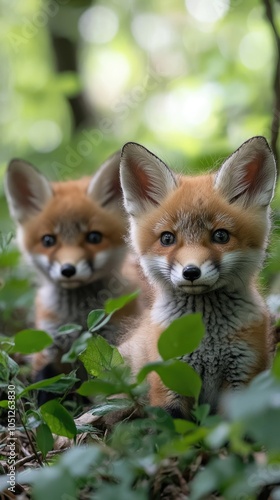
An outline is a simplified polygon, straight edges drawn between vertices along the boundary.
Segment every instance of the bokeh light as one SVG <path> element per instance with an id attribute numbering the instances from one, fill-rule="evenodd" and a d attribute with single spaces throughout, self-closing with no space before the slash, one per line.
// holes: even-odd
<path id="1" fill-rule="evenodd" d="M 99 5 L 97 5 L 86 10 L 81 16 L 78 23 L 79 31 L 81 35 L 86 41 L 91 43 L 102 44 L 106 43 L 110 41 L 114 38 L 118 31 L 119 26 L 118 17 L 116 13 L 112 9 Z"/>
<path id="2" fill-rule="evenodd" d="M 41 120 L 33 123 L 29 128 L 27 133 L 29 142 L 32 148 L 36 151 L 42 153 L 46 153 L 52 151 L 57 148 L 60 144 L 62 140 L 62 132 L 58 124 L 52 121 L 48 120 Z"/>
<path id="3" fill-rule="evenodd" d="M 214 23 L 225 16 L 230 6 L 230 0 L 211 0 L 213 1 L 205 0 L 185 0 L 186 6 L 189 13 L 198 21 L 202 23 Z"/>

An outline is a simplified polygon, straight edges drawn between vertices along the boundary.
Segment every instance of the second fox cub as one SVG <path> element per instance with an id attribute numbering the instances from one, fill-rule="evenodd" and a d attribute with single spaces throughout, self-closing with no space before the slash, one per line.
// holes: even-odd
<path id="1" fill-rule="evenodd" d="M 36 327 L 52 334 L 55 339 L 54 347 L 47 352 L 34 358 L 34 370 L 37 371 L 49 362 L 53 364 L 54 371 L 60 371 L 59 360 L 62 352 L 66 352 L 71 346 L 73 339 L 63 335 L 57 336 L 58 327 L 66 323 L 80 324 L 85 328 L 88 313 L 94 309 L 103 308 L 105 302 L 108 298 L 125 294 L 137 289 L 122 272 L 127 250 L 123 240 L 126 230 L 126 221 L 122 207 L 119 174 L 120 153 L 116 153 L 103 164 L 95 175 L 77 180 L 51 183 L 31 165 L 21 160 L 12 160 L 8 168 L 6 179 L 6 191 L 11 214 L 18 224 L 18 239 L 21 249 L 37 273 L 39 285 L 36 300 Z M 114 344 L 118 343 L 118 334 L 120 315 L 114 315 L 112 319 L 100 333 L 110 342 Z M 138 305 L 134 302 L 121 312 L 124 317 L 136 312 Z M 48 377 L 52 373 L 48 369 Z"/>
<path id="2" fill-rule="evenodd" d="M 258 373 L 269 365 L 269 320 L 265 304 L 257 289 L 256 278 L 264 260 L 270 226 L 269 205 L 273 195 L 276 177 L 276 168 L 273 155 L 264 137 L 254 137 L 246 142 L 228 158 L 217 172 L 198 176 L 176 176 L 160 159 L 138 144 L 129 143 L 124 146 L 121 161 L 121 179 L 126 209 L 130 217 L 131 242 L 139 258 L 140 263 L 154 290 L 154 302 L 150 311 L 143 316 L 136 331 L 121 347 L 121 351 L 131 364 L 134 372 L 138 371 L 143 364 L 158 359 L 157 342 L 162 331 L 176 318 L 194 312 L 201 312 L 206 330 L 204 339 L 197 350 L 184 358 L 202 377 L 201 403 L 210 403 L 212 411 L 216 411 L 220 392 L 226 388 L 236 388 L 247 383 Z M 189 414 L 191 401 L 175 394 L 163 386 L 157 374 L 151 373 L 150 378 L 150 403 L 164 407 L 175 416 L 185 416 Z"/>

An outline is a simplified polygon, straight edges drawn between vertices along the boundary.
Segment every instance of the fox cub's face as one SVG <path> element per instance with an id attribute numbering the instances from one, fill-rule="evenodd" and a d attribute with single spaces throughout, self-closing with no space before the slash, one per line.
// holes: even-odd
<path id="1" fill-rule="evenodd" d="M 255 137 L 245 143 L 227 159 L 218 172 L 199 176 L 177 176 L 158 158 L 138 144 L 129 143 L 124 146 L 121 159 L 121 180 L 126 210 L 130 214 L 131 232 L 131 242 L 140 258 L 140 262 L 147 277 L 152 283 L 177 289 L 189 294 L 198 294 L 225 287 L 245 285 L 263 261 L 269 227 L 269 204 L 273 195 L 276 176 L 276 170 L 274 158 L 264 137 Z"/>
<path id="2" fill-rule="evenodd" d="M 11 214 L 18 223 L 19 240 L 23 250 L 30 258 L 32 263 L 50 280 L 64 287 L 71 288 L 92 282 L 110 273 L 112 269 L 120 265 L 125 252 L 123 238 L 125 231 L 125 223 L 121 206 L 121 190 L 119 182 L 119 170 L 120 152 L 109 158 L 93 177 L 85 178 L 75 181 L 57 182 L 51 183 L 29 164 L 19 160 L 12 160 L 7 171 L 5 186 Z"/>

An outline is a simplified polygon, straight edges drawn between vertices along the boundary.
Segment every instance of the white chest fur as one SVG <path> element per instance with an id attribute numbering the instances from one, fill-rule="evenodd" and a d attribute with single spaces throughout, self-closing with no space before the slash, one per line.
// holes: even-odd
<path id="1" fill-rule="evenodd" d="M 255 355 L 245 341 L 238 339 L 236 335 L 241 329 L 259 320 L 261 313 L 253 298 L 248 292 L 243 295 L 237 292 L 215 291 L 208 294 L 192 296 L 168 294 L 162 295 L 155 303 L 152 313 L 152 317 L 155 322 L 166 327 L 175 319 L 185 314 L 201 312 L 205 328 L 205 335 L 198 349 L 189 355 L 183 357 L 200 375 L 203 381 L 200 401 L 209 403 L 214 410 L 217 406 L 218 394 L 223 382 L 227 382 L 233 387 L 238 387 L 246 381 L 252 365 L 255 361 Z M 193 332 L 186 332 L 190 336 Z"/>

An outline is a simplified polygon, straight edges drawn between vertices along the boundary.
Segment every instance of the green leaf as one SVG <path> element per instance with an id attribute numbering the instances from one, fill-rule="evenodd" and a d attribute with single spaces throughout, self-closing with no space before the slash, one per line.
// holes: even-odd
<path id="1" fill-rule="evenodd" d="M 88 340 L 93 337 L 92 336 L 90 332 L 84 332 L 75 340 L 74 341 L 69 351 L 63 355 L 61 359 L 63 363 L 72 363 L 76 361 L 80 353 L 85 350 L 88 344 Z"/>
<path id="2" fill-rule="evenodd" d="M 116 347 L 112 347 L 104 338 L 98 335 L 94 335 L 89 341 L 86 349 L 79 355 L 79 359 L 81 360 L 85 367 L 88 373 L 94 376 L 98 376 L 106 370 L 110 370 L 115 367 L 123 363 L 123 359 Z"/>
<path id="3" fill-rule="evenodd" d="M 25 471 L 26 474 L 22 473 L 22 480 L 26 483 L 33 484 L 32 489 L 32 500 L 73 500 L 78 498 L 75 478 L 58 463 L 58 465 L 50 467 L 45 467 L 37 471 L 29 470 Z"/>
<path id="4" fill-rule="evenodd" d="M 24 354 L 29 354 L 38 352 L 51 345 L 53 341 L 52 337 L 44 331 L 31 329 L 27 329 L 19 332 L 15 335 L 15 343 L 14 352 L 18 352 Z"/>
<path id="5" fill-rule="evenodd" d="M 253 417 L 269 409 L 277 408 L 280 412 L 280 400 L 279 396 L 280 392 L 280 387 L 279 380 L 272 377 L 270 372 L 268 371 L 260 374 L 256 377 L 253 380 L 248 386 L 238 391 L 233 391 L 225 395 L 222 400 L 224 409 L 228 416 L 233 420 L 242 420 Z"/>
<path id="6" fill-rule="evenodd" d="M 4 351 L 0 352 L 0 380 L 5 382 L 5 383 L 17 375 L 19 368 L 18 364 Z"/>
<path id="7" fill-rule="evenodd" d="M 197 500 L 209 498 L 211 493 L 212 493 L 216 490 L 222 492 L 226 485 L 230 484 L 235 476 L 239 474 L 242 470 L 242 463 L 237 457 L 233 456 L 223 458 L 215 458 L 201 471 L 197 473 L 194 479 L 191 483 L 191 491 L 190 500 Z"/>
<path id="8" fill-rule="evenodd" d="M 54 439 L 50 429 L 48 425 L 46 424 L 41 424 L 38 428 L 37 426 L 36 435 L 36 439 L 37 445 L 39 449 L 42 453 L 43 457 L 46 457 L 47 453 L 51 450 L 52 450 L 54 443 Z"/>
<path id="9" fill-rule="evenodd" d="M 44 420 L 49 427 L 52 433 L 70 438 L 72 438 L 76 435 L 77 431 L 75 423 L 72 417 L 64 407 L 56 400 L 51 400 L 46 403 L 40 407 L 41 414 Z"/>
<path id="10" fill-rule="evenodd" d="M 130 294 L 126 295 L 125 295 L 121 297 L 108 299 L 105 304 L 105 311 L 106 313 L 111 315 L 115 312 L 121 309 L 126 305 L 136 299 L 140 292 L 138 290 Z"/>
<path id="11" fill-rule="evenodd" d="M 197 425 L 193 422 L 187 421 L 189 420 L 178 419 L 174 419 L 174 423 L 176 432 L 180 434 L 186 434 L 193 431 L 197 429 Z"/>
<path id="12" fill-rule="evenodd" d="M 102 456 L 100 447 L 94 446 L 80 446 L 78 447 L 74 447 L 62 455 L 60 465 L 70 473 L 72 477 L 79 478 L 87 477 L 90 471 L 90 469 L 97 465 L 100 460 Z"/>
<path id="13" fill-rule="evenodd" d="M 97 327 L 105 317 L 105 311 L 102 309 L 98 309 L 90 312 L 87 319 L 87 325 L 89 330 L 91 331 L 92 329 Z"/>
<path id="14" fill-rule="evenodd" d="M 210 412 L 210 408 L 211 409 L 209 404 L 204 404 L 200 405 L 192 411 L 192 413 L 193 415 L 200 424 L 204 425 L 204 423 Z"/>
<path id="15" fill-rule="evenodd" d="M 66 374 L 60 374 L 56 376 L 31 384 L 24 388 L 22 392 L 18 394 L 18 397 L 21 397 L 27 393 L 32 390 L 42 390 L 54 393 L 60 394 L 65 392 L 72 388 L 75 383 L 81 381 L 72 374 L 74 373 Z"/>
<path id="16" fill-rule="evenodd" d="M 272 368 L 272 372 L 274 376 L 278 379 L 280 379 L 280 349 L 278 349 L 274 358 Z"/>
<path id="17" fill-rule="evenodd" d="M 19 472 L 18 477 L 19 482 L 32 485 L 32 499 L 37 500 L 74 500 L 80 498 L 79 492 L 77 488 L 77 482 L 79 478 L 88 478 L 91 470 L 98 466 L 102 456 L 99 447 L 92 446 L 82 446 L 74 447 L 62 454 L 55 465 L 51 467 L 44 467 L 38 470 L 29 469 L 28 471 Z"/>
<path id="18" fill-rule="evenodd" d="M 209 447 L 213 449 L 218 449 L 222 447 L 229 439 L 230 429 L 230 425 L 226 422 L 222 422 L 214 428 L 208 435 L 206 439 L 206 442 Z"/>
<path id="19" fill-rule="evenodd" d="M 246 434 L 264 446 L 271 452 L 277 452 L 280 448 L 280 435 L 279 431 L 280 411 L 280 380 L 271 375 L 271 372 L 267 371 L 262 373 L 256 377 L 248 386 L 241 390 L 226 394 L 223 399 L 223 406 L 225 411 L 230 418 L 237 423 L 242 422 L 243 429 Z"/>
<path id="20" fill-rule="evenodd" d="M 9 407 L 8 406 L 9 401 L 7 400 L 4 400 L 0 401 L 0 407 L 5 408 Z"/>
<path id="21" fill-rule="evenodd" d="M 198 427 L 191 432 L 186 433 L 186 435 L 180 437 L 175 439 L 171 442 L 165 443 L 159 451 L 159 455 L 163 458 L 174 456 L 181 454 L 186 454 L 186 451 L 192 449 L 194 445 L 196 445 L 204 440 L 208 432 L 206 428 Z"/>
<path id="22" fill-rule="evenodd" d="M 58 328 L 57 333 L 58 334 L 69 334 L 79 332 L 83 329 L 81 325 L 75 324 L 67 324 Z"/>
<path id="23" fill-rule="evenodd" d="M 84 396 L 92 396 L 102 394 L 108 396 L 118 393 L 119 391 L 113 383 L 106 381 L 98 379 L 94 379 L 96 380 L 92 380 L 84 382 L 76 392 L 81 395 Z"/>
<path id="24" fill-rule="evenodd" d="M 40 413 L 39 410 L 36 410 L 30 409 L 25 412 L 25 424 L 27 429 L 34 429 L 38 427 L 42 424 L 42 418 Z"/>
<path id="25" fill-rule="evenodd" d="M 0 268 L 11 267 L 15 267 L 18 263 L 20 256 L 20 255 L 19 251 L 15 250 L 16 251 L 11 251 L 4 253 L 0 253 Z"/>
<path id="26" fill-rule="evenodd" d="M 158 342 L 158 349 L 161 356 L 164 360 L 166 360 L 193 352 L 199 345 L 204 335 L 205 329 L 202 319 L 201 313 L 196 313 L 183 316 L 173 321 L 172 323 L 161 335 Z"/>
<path id="27" fill-rule="evenodd" d="M 14 342 L 13 338 L 0 335 L 0 351 L 4 351 L 3 350 L 7 352 L 11 352 L 14 346 Z"/>
<path id="28" fill-rule="evenodd" d="M 164 384 L 169 388 L 179 394 L 190 397 L 194 397 L 197 401 L 201 387 L 201 381 L 200 377 L 192 367 L 185 362 L 177 360 L 170 360 L 162 362 L 161 361 L 148 364 L 143 367 L 138 374 L 137 379 L 140 384 L 148 374 L 153 371 L 157 372 Z"/>
<path id="29" fill-rule="evenodd" d="M 119 398 L 113 399 L 115 398 L 111 398 L 107 401 L 99 405 L 94 407 L 94 411 L 93 412 L 95 416 L 102 416 L 113 411 L 117 411 L 126 409 L 133 406 L 133 402 L 129 399 Z"/>

